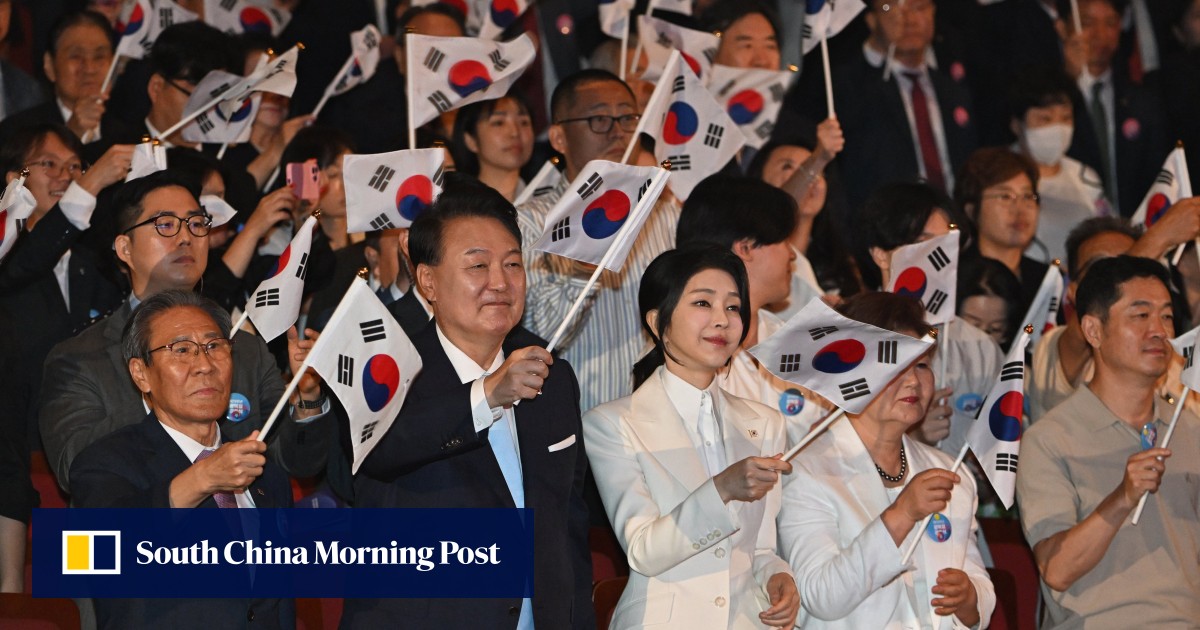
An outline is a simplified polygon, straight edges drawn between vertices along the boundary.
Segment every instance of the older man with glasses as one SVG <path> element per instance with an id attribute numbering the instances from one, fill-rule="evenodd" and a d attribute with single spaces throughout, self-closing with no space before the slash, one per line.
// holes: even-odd
<path id="1" fill-rule="evenodd" d="M 206 266 L 211 219 L 182 180 L 166 170 L 129 182 L 114 196 L 113 203 L 119 234 L 112 245 L 118 258 L 127 268 L 132 288 L 130 299 L 108 318 L 54 347 L 46 361 L 38 416 L 46 452 L 60 485 L 66 489 L 72 460 L 84 448 L 110 432 L 137 421 L 147 410 L 146 398 L 130 382 L 120 348 L 121 331 L 135 309 L 143 300 L 167 290 L 194 290 Z M 263 425 L 267 413 L 283 395 L 284 382 L 263 340 L 241 331 L 234 339 L 232 390 L 221 431 L 231 440 L 242 439 Z M 327 416 L 328 404 L 317 379 L 305 378 L 293 396 L 291 416 L 296 422 L 283 422 L 268 452 L 293 476 L 312 476 L 323 470 L 334 424 Z M 312 342 L 296 340 L 289 335 L 288 357 L 295 371 Z"/>

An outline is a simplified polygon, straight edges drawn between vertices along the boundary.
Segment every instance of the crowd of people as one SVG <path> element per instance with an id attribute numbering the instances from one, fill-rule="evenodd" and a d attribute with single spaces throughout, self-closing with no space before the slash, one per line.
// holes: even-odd
<path id="1" fill-rule="evenodd" d="M 537 56 L 509 91 L 443 113 L 408 136 L 405 33 L 461 38 L 475 32 L 488 3 L 379 0 L 261 0 L 291 17 L 278 32 L 226 33 L 204 22 L 205 0 L 175 0 L 201 19 L 165 27 L 143 59 L 117 58 L 122 0 L 0 0 L 0 167 L 9 183 L 21 177 L 36 206 L 22 223 L 0 216 L 0 320 L 0 391 L 8 404 L 0 431 L 0 592 L 24 591 L 30 511 L 40 503 L 30 479 L 31 453 L 41 452 L 72 507 L 292 507 L 288 477 L 318 488 L 319 504 L 353 508 L 531 507 L 536 531 L 531 598 L 345 599 L 342 627 L 594 628 L 589 528 L 607 528 L 623 548 L 630 572 L 610 628 L 986 628 L 998 604 L 977 515 L 1019 519 L 1041 577 L 1041 625 L 1054 628 L 1193 627 L 1200 623 L 1200 402 L 1180 384 L 1187 361 L 1167 343 L 1200 321 L 1200 198 L 1143 201 L 1175 145 L 1200 156 L 1200 0 L 866 0 L 866 8 L 822 50 L 802 55 L 801 38 L 822 3 L 787 0 L 655 0 L 634 10 L 721 37 L 706 61 L 742 70 L 798 69 L 764 144 L 744 147 L 729 164 L 692 164 L 708 176 L 683 196 L 666 184 L 621 266 L 588 283 L 596 267 L 535 249 L 551 212 L 592 160 L 654 165 L 654 133 L 636 133 L 656 83 L 636 27 L 625 42 L 600 29 L 611 2 L 534 1 L 500 37 L 530 34 Z M 790 460 L 781 457 L 837 407 L 805 384 L 782 379 L 750 352 L 814 299 L 855 320 L 920 340 L 937 311 L 892 288 L 900 249 L 938 237 L 957 242 L 954 312 L 935 342 L 857 413 L 846 413 Z M 392 426 L 353 474 L 347 412 L 314 370 L 304 374 L 265 444 L 258 433 L 360 271 L 420 353 L 423 367 Z M 1016 508 L 1001 508 L 986 476 L 954 462 L 1021 328 L 1048 272 L 1064 276 L 1061 313 L 1027 354 Z M 343 157 L 418 148 L 444 148 L 443 192 L 407 228 L 349 232 Z M 293 95 L 263 94 L 247 141 L 220 146 L 189 142 L 176 127 L 197 84 L 215 69 L 247 76 L 262 57 L 304 42 Z M 97 599 L 83 609 L 85 622 L 105 627 L 295 626 L 295 605 L 288 599 Z M 260 281 L 274 274 L 295 231 L 318 208 L 298 323 L 269 343 L 249 328 L 230 330 Z M 348 34 L 370 23 L 386 34 L 373 77 L 311 114 L 350 51 Z M 166 146 L 168 169 L 126 180 L 144 137 Z M 315 161 L 318 192 L 304 199 L 280 171 Z M 562 176 L 534 195 L 532 178 L 551 160 Z M 237 214 L 222 223 L 201 199 L 222 198 Z M 1176 403 L 1182 407 L 1169 449 L 1160 446 Z M 1128 520 L 1148 492 L 1138 526 Z"/>

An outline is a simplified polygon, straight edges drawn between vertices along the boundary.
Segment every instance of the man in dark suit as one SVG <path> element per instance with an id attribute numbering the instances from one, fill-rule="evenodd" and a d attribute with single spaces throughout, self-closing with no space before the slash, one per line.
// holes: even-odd
<path id="1" fill-rule="evenodd" d="M 402 621 L 414 627 L 551 628 L 593 628 L 595 623 L 590 600 L 591 566 L 586 534 L 588 518 L 582 492 L 587 466 L 582 440 L 578 385 L 569 364 L 546 353 L 542 340 L 519 327 L 525 300 L 525 277 L 521 261 L 520 236 L 513 207 L 493 190 L 469 178 L 448 174 L 446 187 L 432 209 L 418 217 L 410 232 L 409 247 L 419 285 L 433 307 L 436 318 L 413 338 L 424 364 L 396 421 L 359 470 L 358 507 L 455 508 L 532 508 L 535 534 L 533 599 L 383 599 L 346 601 L 342 623 L 346 628 L 378 628 Z"/>
<path id="2" fill-rule="evenodd" d="M 235 442 L 222 435 L 219 423 L 228 405 L 234 368 L 229 317 L 217 304 L 190 291 L 170 290 L 158 293 L 143 302 L 126 325 L 121 347 L 128 375 L 149 402 L 150 410 L 139 423 L 129 425 L 109 434 L 84 450 L 72 465 L 71 490 L 73 506 L 87 508 L 263 508 L 291 506 L 291 490 L 286 475 L 264 456 L 267 446 L 257 439 L 257 431 Z M 164 627 L 177 628 L 226 628 L 247 624 L 269 628 L 294 627 L 294 607 L 291 600 L 267 599 L 94 599 L 97 621 L 100 628 Z"/>
<path id="3" fill-rule="evenodd" d="M 168 289 L 193 290 L 206 268 L 210 219 L 198 205 L 195 192 L 167 170 L 127 182 L 112 200 L 119 232 L 114 243 L 115 254 L 128 269 L 132 288 L 130 298 L 107 318 L 53 348 L 46 360 L 38 417 L 47 456 L 61 486 L 68 487 L 71 462 L 83 448 L 115 430 L 132 423 L 145 413 L 144 398 L 128 379 L 120 347 L 121 332 L 136 306 L 151 296 Z M 235 338 L 233 388 L 222 430 L 229 439 L 242 439 L 261 426 L 284 392 L 284 382 L 264 342 L 257 336 L 240 331 Z M 295 421 L 282 421 L 278 436 L 272 436 L 271 453 L 288 473 L 301 477 L 315 475 L 324 469 L 334 424 L 318 381 L 304 379 L 290 415 Z M 289 337 L 289 358 L 297 369 L 295 340 Z"/>

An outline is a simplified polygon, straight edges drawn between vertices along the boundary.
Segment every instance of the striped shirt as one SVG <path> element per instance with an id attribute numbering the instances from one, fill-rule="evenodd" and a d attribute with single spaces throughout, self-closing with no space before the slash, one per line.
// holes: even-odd
<path id="1" fill-rule="evenodd" d="M 680 214 L 678 202 L 660 199 L 651 212 L 619 274 L 604 270 L 591 294 L 586 298 L 580 313 L 568 328 L 559 346 L 561 353 L 574 367 L 581 386 L 581 410 L 632 394 L 632 366 L 650 342 L 642 332 L 637 298 L 641 277 L 648 264 L 660 254 L 674 248 L 676 227 Z M 570 259 L 534 250 L 534 245 L 542 234 L 546 216 L 561 197 L 569 182 L 564 177 L 552 193 L 531 200 L 518 208 L 518 221 L 522 235 L 522 247 L 527 279 L 526 305 L 523 323 L 526 328 L 547 339 L 551 337 L 586 284 L 592 272 L 587 267 Z"/>

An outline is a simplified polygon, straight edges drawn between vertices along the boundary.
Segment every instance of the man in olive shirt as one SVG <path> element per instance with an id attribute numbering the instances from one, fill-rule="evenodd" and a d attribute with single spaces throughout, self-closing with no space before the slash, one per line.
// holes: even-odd
<path id="1" fill-rule="evenodd" d="M 1043 628 L 1193 628 L 1200 619 L 1200 418 L 1184 409 L 1173 436 L 1170 450 L 1152 446 L 1165 435 L 1172 410 L 1156 392 L 1156 382 L 1164 374 L 1174 353 L 1167 342 L 1175 333 L 1165 270 L 1154 260 L 1121 255 L 1095 262 L 1078 287 L 1076 301 L 1082 332 L 1092 350 L 1095 371 L 1092 380 L 1036 423 L 1022 440 L 1017 486 L 1023 527 L 1040 569 L 1046 606 Z M 1144 492 L 1151 492 L 1138 526 L 1131 525 L 1131 515 Z"/>

